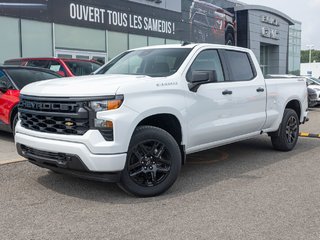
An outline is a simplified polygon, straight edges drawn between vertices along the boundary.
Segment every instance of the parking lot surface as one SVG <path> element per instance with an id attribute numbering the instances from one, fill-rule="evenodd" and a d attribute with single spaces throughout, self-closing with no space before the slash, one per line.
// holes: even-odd
<path id="1" fill-rule="evenodd" d="M 183 166 L 179 179 L 167 193 L 158 197 L 143 199 L 130 197 L 113 184 L 106 184 L 88 181 L 53 173 L 47 170 L 36 167 L 27 162 L 0 165 L 0 227 L 1 239 L 177 239 L 316 239 L 320 239 L 320 139 L 312 138 L 300 138 L 296 148 L 290 152 L 277 152 L 272 149 L 270 139 L 265 135 L 253 139 L 229 145 L 189 156 L 187 165 Z M 14 151 L 13 138 L 8 134 L 0 133 L 0 160 L 20 159 Z M 313 109 L 310 113 L 310 121 L 300 129 L 305 132 L 319 133 L 320 109 Z"/>

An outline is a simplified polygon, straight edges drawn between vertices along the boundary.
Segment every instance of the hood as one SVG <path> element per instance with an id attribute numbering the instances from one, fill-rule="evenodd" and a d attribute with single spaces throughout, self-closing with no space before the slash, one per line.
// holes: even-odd
<path id="1" fill-rule="evenodd" d="M 310 84 L 312 85 L 308 85 L 308 88 L 312 89 L 316 91 L 320 91 L 320 85 L 314 84 Z"/>
<path id="2" fill-rule="evenodd" d="M 64 78 L 41 81 L 30 84 L 26 86 L 21 90 L 21 94 L 26 95 L 32 96 L 55 97 L 83 97 L 98 96 L 115 95 L 120 87 L 129 84 L 147 81 L 147 78 L 150 82 L 150 78 L 148 76 L 122 75 L 90 75 L 88 76 L 74 77 L 68 78 Z"/>

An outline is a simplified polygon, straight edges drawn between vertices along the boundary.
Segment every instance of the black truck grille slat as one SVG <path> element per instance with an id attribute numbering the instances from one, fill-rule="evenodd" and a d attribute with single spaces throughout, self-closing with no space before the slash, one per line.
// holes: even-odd
<path id="1" fill-rule="evenodd" d="M 21 124 L 24 128 L 36 131 L 58 134 L 78 135 L 82 135 L 86 133 L 90 128 L 89 117 L 89 111 L 85 108 L 86 104 L 85 102 L 65 102 L 67 101 L 60 102 L 46 101 L 26 100 L 21 97 L 19 108 Z"/>

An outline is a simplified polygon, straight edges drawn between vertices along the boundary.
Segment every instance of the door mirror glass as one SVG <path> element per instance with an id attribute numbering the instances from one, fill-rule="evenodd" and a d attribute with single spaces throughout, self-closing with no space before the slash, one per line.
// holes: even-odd
<path id="1" fill-rule="evenodd" d="M 202 83 L 213 82 L 217 82 L 217 76 L 216 71 L 212 70 L 213 71 L 192 71 L 191 83 Z"/>
<path id="2" fill-rule="evenodd" d="M 190 90 L 191 91 L 196 92 L 200 86 L 201 85 L 209 83 L 218 82 L 217 78 L 217 74 L 215 70 L 211 70 L 213 71 L 192 71 L 192 75 L 188 85 Z"/>

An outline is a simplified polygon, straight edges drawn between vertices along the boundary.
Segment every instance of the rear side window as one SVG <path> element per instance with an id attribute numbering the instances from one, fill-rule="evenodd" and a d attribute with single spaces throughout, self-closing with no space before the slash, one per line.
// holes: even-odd
<path id="1" fill-rule="evenodd" d="M 65 63 L 73 74 L 74 75 L 76 76 L 89 75 L 93 72 L 97 70 L 101 65 L 98 64 L 93 62 L 87 62 L 75 61 L 71 61 L 67 60 L 69 61 L 65 61 Z"/>
<path id="2" fill-rule="evenodd" d="M 35 67 L 44 68 L 49 68 L 49 65 L 50 61 L 48 60 L 30 60 L 29 62 L 28 60 L 27 66 Z"/>
<path id="3" fill-rule="evenodd" d="M 2 70 L 0 70 L 0 83 L 6 86 L 8 87 L 6 88 L 12 88 L 10 81 Z"/>
<path id="4" fill-rule="evenodd" d="M 20 60 L 8 60 L 4 62 L 4 65 L 24 65 L 22 61 Z"/>
<path id="5" fill-rule="evenodd" d="M 252 68 L 251 59 L 250 59 L 248 54 L 244 52 L 234 51 L 226 51 L 226 57 L 230 67 L 229 72 L 230 70 L 230 80 L 233 81 L 247 81 L 252 80 L 255 76 L 255 74 Z"/>
<path id="6" fill-rule="evenodd" d="M 44 80 L 50 79 L 59 78 L 57 75 L 45 72 L 33 70 L 25 69 L 7 69 L 6 71 L 17 86 L 20 90 L 21 89 L 28 84 L 39 81 Z"/>

